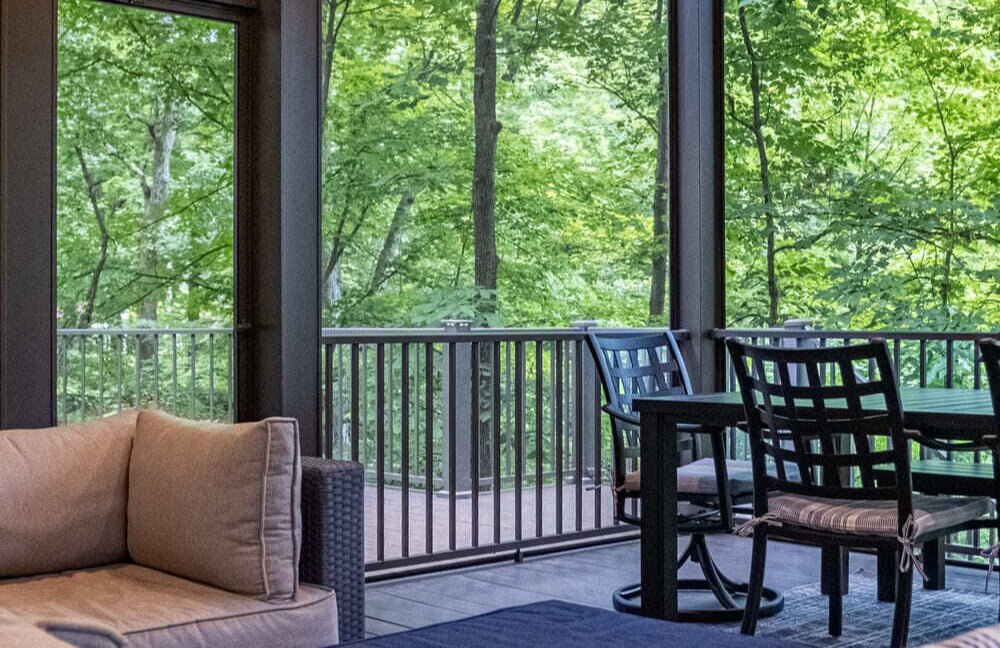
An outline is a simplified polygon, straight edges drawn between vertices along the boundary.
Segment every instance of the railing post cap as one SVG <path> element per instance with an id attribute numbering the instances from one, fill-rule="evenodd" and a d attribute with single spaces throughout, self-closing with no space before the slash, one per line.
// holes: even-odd
<path id="1" fill-rule="evenodd" d="M 466 331 L 470 330 L 472 327 L 472 320 L 464 319 L 445 319 L 441 321 L 441 326 L 447 330 Z"/>
<path id="2" fill-rule="evenodd" d="M 592 328 L 596 328 L 598 325 L 598 321 L 594 320 L 577 320 L 570 323 L 570 327 L 577 330 L 586 331 Z"/>
<path id="3" fill-rule="evenodd" d="M 807 329 L 812 328 L 814 321 L 811 319 L 789 319 L 784 321 L 783 327 L 787 329 Z"/>

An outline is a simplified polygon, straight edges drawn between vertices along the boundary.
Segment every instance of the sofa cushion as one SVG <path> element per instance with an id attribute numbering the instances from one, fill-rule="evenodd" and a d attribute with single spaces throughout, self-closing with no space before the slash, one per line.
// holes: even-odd
<path id="1" fill-rule="evenodd" d="M 338 627 L 336 597 L 331 590 L 303 584 L 294 600 L 266 601 L 237 594 L 133 564 L 119 564 L 0 582 L 0 608 L 8 608 L 14 614 L 57 620 L 61 618 L 89 619 L 112 628 L 124 637 L 129 648 L 230 648 L 270 648 L 275 646 L 314 648 L 336 644 Z"/>
<path id="2" fill-rule="evenodd" d="M 129 411 L 103 419 L 56 428 L 0 431 L 0 548 L 0 578 L 12 577 L 81 568 L 126 560 L 126 511 L 129 461 L 136 420 L 136 411 Z"/>
<path id="3" fill-rule="evenodd" d="M 301 471 L 297 422 L 293 419 L 273 418 L 255 423 L 229 425 L 191 422 L 146 409 L 139 414 L 130 467 L 128 514 L 128 549 L 133 562 L 242 594 L 277 600 L 293 598 L 297 588 L 301 528 L 300 511 Z"/>
<path id="4" fill-rule="evenodd" d="M 65 618 L 57 620 L 37 620 L 34 625 L 43 630 L 49 635 L 61 641 L 66 645 L 78 648 L 122 648 L 125 644 L 124 638 L 108 628 L 95 625 L 91 620 L 73 620 Z"/>
<path id="5" fill-rule="evenodd" d="M 5 614 L 0 609 L 0 644 L 6 648 L 66 648 L 72 645 L 62 641 L 50 635 L 26 619 Z"/>

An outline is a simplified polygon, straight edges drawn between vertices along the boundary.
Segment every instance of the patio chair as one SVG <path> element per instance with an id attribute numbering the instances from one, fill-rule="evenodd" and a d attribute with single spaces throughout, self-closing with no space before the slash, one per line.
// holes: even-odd
<path id="1" fill-rule="evenodd" d="M 684 437 L 677 442 L 682 455 L 690 454 L 691 461 L 677 469 L 678 500 L 686 505 L 680 513 L 679 534 L 690 534 L 690 542 L 680 558 L 678 568 L 690 560 L 700 566 L 704 579 L 678 579 L 679 590 L 710 591 L 718 602 L 718 607 L 681 608 L 679 620 L 702 622 L 736 621 L 742 617 L 747 585 L 727 578 L 716 566 L 705 538 L 706 534 L 730 533 L 733 527 L 733 503 L 749 503 L 753 487 L 751 462 L 725 460 L 724 429 L 695 426 L 680 426 Z M 612 482 L 616 520 L 641 525 L 639 506 L 641 476 L 638 415 L 631 410 L 634 398 L 693 394 L 687 368 L 674 333 L 668 332 L 651 334 L 589 333 L 588 340 L 597 362 L 607 402 L 603 409 L 610 417 L 612 436 Z M 641 606 L 641 587 L 635 584 L 615 590 L 612 603 L 618 611 L 638 613 Z M 761 614 L 766 616 L 778 612 L 784 603 L 780 591 L 766 590 Z M 712 456 L 699 458 L 698 436 L 709 438 Z"/>
<path id="2" fill-rule="evenodd" d="M 739 530 L 754 537 L 749 593 L 741 632 L 754 635 L 764 576 L 768 538 L 779 538 L 819 545 L 840 553 L 849 548 L 866 548 L 899 554 L 891 646 L 907 645 L 913 570 L 924 573 L 916 551 L 921 544 L 961 530 L 980 528 L 995 506 L 989 497 L 943 497 L 912 494 L 910 474 L 910 436 L 905 431 L 895 375 L 886 346 L 882 341 L 853 346 L 810 349 L 755 348 L 730 339 L 727 343 L 743 399 L 749 432 L 754 479 L 754 517 Z M 842 577 L 839 569 L 830 571 L 828 634 L 839 637 L 842 627 Z M 876 480 L 874 468 L 881 464 L 892 464 L 894 480 L 890 486 Z M 877 368 L 865 383 L 858 380 L 854 367 L 871 363 Z M 794 477 L 784 468 L 787 462 L 798 466 Z M 800 384 L 794 384 L 790 376 L 797 375 Z M 766 469 L 773 463 L 773 474 Z"/>

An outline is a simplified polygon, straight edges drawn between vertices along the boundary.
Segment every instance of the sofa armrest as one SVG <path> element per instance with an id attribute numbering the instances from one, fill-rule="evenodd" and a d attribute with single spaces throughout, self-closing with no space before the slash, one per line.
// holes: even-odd
<path id="1" fill-rule="evenodd" d="M 329 587 L 337 593 L 339 638 L 341 643 L 365 638 L 364 551 L 364 468 L 358 463 L 308 457 L 302 457 L 302 546 L 300 562 L 300 581 Z"/>

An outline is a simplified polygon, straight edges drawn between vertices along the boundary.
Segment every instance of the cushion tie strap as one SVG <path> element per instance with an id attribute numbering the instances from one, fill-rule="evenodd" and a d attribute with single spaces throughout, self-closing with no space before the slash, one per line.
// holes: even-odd
<path id="1" fill-rule="evenodd" d="M 916 545 L 915 540 L 917 533 L 917 528 L 912 513 L 907 519 L 903 526 L 901 535 L 897 535 L 897 539 L 901 546 L 902 555 L 900 561 L 899 569 L 901 573 L 907 573 L 913 567 L 920 574 L 924 581 L 929 580 L 921 560 L 916 554 Z"/>
<path id="2" fill-rule="evenodd" d="M 989 593 L 989 585 L 990 579 L 996 565 L 996 561 L 1000 555 L 1000 543 L 997 543 L 987 549 L 981 550 L 980 555 L 988 559 L 988 566 L 984 593 Z"/>
<path id="3" fill-rule="evenodd" d="M 778 516 L 774 512 L 769 512 L 760 517 L 753 517 L 734 528 L 733 533 L 738 536 L 743 538 L 747 538 L 751 537 L 756 526 L 762 523 L 770 524 L 776 526 L 781 526 Z"/>

